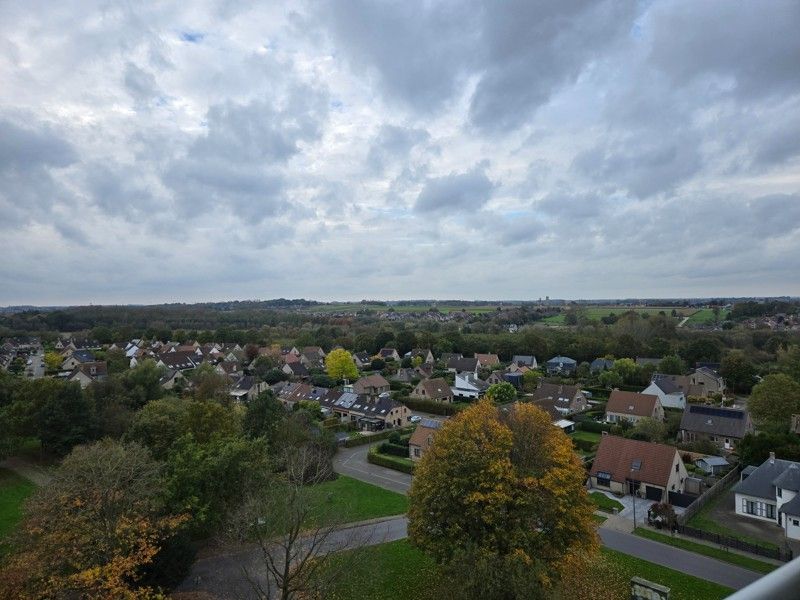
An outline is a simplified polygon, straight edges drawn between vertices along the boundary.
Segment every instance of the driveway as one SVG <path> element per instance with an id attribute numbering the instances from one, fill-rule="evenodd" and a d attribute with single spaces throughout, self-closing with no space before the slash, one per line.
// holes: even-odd
<path id="1" fill-rule="evenodd" d="M 371 445 L 366 444 L 350 448 L 340 448 L 334 459 L 334 470 L 338 473 L 402 494 L 407 494 L 412 479 L 411 475 L 376 465 L 367 462 L 367 454 Z"/>
<path id="2" fill-rule="evenodd" d="M 591 489 L 590 492 L 600 492 L 612 499 L 623 504 L 624 508 L 618 513 L 621 517 L 632 521 L 634 517 L 634 499 L 635 505 L 636 519 L 637 523 L 643 523 L 646 519 L 648 509 L 655 501 L 641 498 L 635 498 L 629 495 L 621 497 L 616 496 L 612 493 L 597 489 Z M 682 514 L 686 509 L 674 505 L 675 514 Z"/>

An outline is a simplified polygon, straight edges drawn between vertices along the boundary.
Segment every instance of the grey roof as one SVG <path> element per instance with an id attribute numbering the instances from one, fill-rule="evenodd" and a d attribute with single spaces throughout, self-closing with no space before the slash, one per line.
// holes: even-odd
<path id="1" fill-rule="evenodd" d="M 800 491 L 800 468 L 796 463 L 792 463 L 790 466 L 774 479 L 772 483 L 777 487 L 797 492 Z"/>
<path id="2" fill-rule="evenodd" d="M 94 355 L 88 350 L 76 350 L 72 353 L 71 357 L 78 361 L 82 363 L 95 361 Z"/>
<path id="3" fill-rule="evenodd" d="M 741 470 L 741 477 L 748 476 L 757 470 L 758 466 L 750 465 Z"/>
<path id="4" fill-rule="evenodd" d="M 786 503 L 782 505 L 779 512 L 794 516 L 800 516 L 800 495 L 796 495 L 793 499 Z"/>
<path id="5" fill-rule="evenodd" d="M 534 361 L 534 356 L 524 355 L 514 355 L 512 359 L 512 363 L 523 364 L 531 367 Z"/>
<path id="6" fill-rule="evenodd" d="M 574 365 L 578 364 L 576 360 L 568 357 L 562 356 L 556 356 L 547 361 L 547 365 L 553 364 Z"/>
<path id="7" fill-rule="evenodd" d="M 666 394 L 678 393 L 682 391 L 675 382 L 672 375 L 658 373 L 654 373 L 650 381 L 655 384 Z"/>
<path id="8" fill-rule="evenodd" d="M 593 371 L 609 369 L 613 368 L 614 361 L 609 359 L 603 358 L 596 358 L 591 362 L 590 366 L 590 370 Z"/>
<path id="9" fill-rule="evenodd" d="M 768 458 L 743 481 L 741 481 L 732 488 L 734 492 L 766 499 L 776 500 L 774 481 L 786 470 L 792 465 L 799 466 L 798 463 L 781 459 L 776 459 Z"/>
<path id="10" fill-rule="evenodd" d="M 740 439 L 747 433 L 749 425 L 749 415 L 744 411 L 736 409 L 701 405 L 687 405 L 684 411 L 679 429 Z"/>
<path id="11" fill-rule="evenodd" d="M 730 464 L 725 458 L 717 456 L 706 456 L 701 458 L 696 461 L 697 463 L 702 462 L 710 466 L 727 466 Z"/>
<path id="12" fill-rule="evenodd" d="M 442 421 L 434 419 L 423 418 L 419 424 L 420 426 L 432 429 L 439 429 L 442 425 Z"/>
<path id="13" fill-rule="evenodd" d="M 479 367 L 479 362 L 477 358 L 459 358 L 457 359 L 451 359 L 447 364 L 447 368 L 451 369 L 455 369 L 460 372 L 473 372 Z"/>

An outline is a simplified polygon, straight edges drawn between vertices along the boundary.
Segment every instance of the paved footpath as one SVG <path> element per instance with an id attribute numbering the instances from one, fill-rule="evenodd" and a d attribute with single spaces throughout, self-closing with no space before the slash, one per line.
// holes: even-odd
<path id="1" fill-rule="evenodd" d="M 709 581 L 737 590 L 743 588 L 760 578 L 762 574 L 711 558 L 616 530 L 600 527 L 598 532 L 604 546 L 617 551 Z"/>
<path id="2" fill-rule="evenodd" d="M 370 445 L 367 444 L 350 448 L 340 448 L 334 459 L 334 470 L 339 473 L 404 495 L 408 492 L 412 479 L 411 475 L 377 465 L 372 464 L 367 461 L 367 455 Z"/>

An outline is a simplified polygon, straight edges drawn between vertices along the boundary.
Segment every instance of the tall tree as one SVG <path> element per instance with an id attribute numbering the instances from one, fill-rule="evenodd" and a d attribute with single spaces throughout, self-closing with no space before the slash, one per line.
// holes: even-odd
<path id="1" fill-rule="evenodd" d="M 334 349 L 326 356 L 325 361 L 326 371 L 330 378 L 336 381 L 345 380 L 354 380 L 358 378 L 358 371 L 353 360 L 352 356 L 347 350 L 341 349 Z"/>
<path id="2" fill-rule="evenodd" d="M 726 384 L 735 392 L 749 392 L 753 385 L 755 370 L 752 364 L 743 351 L 739 350 L 730 350 L 722 359 L 720 367 L 720 374 L 723 378 Z"/>
<path id="3" fill-rule="evenodd" d="M 662 359 L 659 364 L 658 371 L 661 373 L 676 375 L 684 375 L 686 368 L 684 361 L 677 355 L 670 355 L 672 356 L 667 356 Z"/>
<path id="4" fill-rule="evenodd" d="M 753 389 L 748 402 L 748 407 L 754 421 L 761 427 L 784 431 L 789 429 L 792 414 L 800 414 L 800 384 L 787 375 L 783 374 L 773 374 L 766 377 L 757 385 Z"/>
<path id="5" fill-rule="evenodd" d="M 486 391 L 485 396 L 497 404 L 506 404 L 512 402 L 516 399 L 517 395 L 515 387 L 511 383 L 505 382 L 490 385 Z"/>
<path id="6" fill-rule="evenodd" d="M 418 465 L 409 495 L 409 533 L 412 543 L 430 555 L 452 575 L 460 596 L 472 598 L 538 598 L 548 594 L 562 574 L 568 556 L 595 551 L 597 540 L 591 516 L 593 509 L 583 486 L 585 474 L 567 436 L 553 425 L 545 412 L 531 405 L 522 404 L 506 415 L 485 399 L 446 422 Z"/>

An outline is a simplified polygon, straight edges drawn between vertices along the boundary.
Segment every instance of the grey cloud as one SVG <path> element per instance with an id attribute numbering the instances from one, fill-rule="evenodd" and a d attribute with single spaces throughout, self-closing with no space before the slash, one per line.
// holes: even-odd
<path id="1" fill-rule="evenodd" d="M 125 67 L 124 83 L 127 90 L 134 100 L 138 105 L 145 106 L 155 98 L 160 95 L 160 90 L 152 73 L 145 71 L 130 61 Z"/>
<path id="2" fill-rule="evenodd" d="M 23 169 L 42 166 L 51 167 L 65 167 L 77 161 L 77 154 L 72 146 L 60 136 L 51 131 L 49 127 L 38 124 L 39 129 L 33 129 L 22 127 L 0 117 L 0 171 L 12 168 L 19 168 Z"/>
<path id="3" fill-rule="evenodd" d="M 414 205 L 414 210 L 419 213 L 464 212 L 480 209 L 491 197 L 496 185 L 487 176 L 482 165 L 477 165 L 471 170 L 464 173 L 453 173 L 440 177 L 429 178 L 420 192 Z"/>
<path id="4" fill-rule="evenodd" d="M 367 157 L 367 162 L 375 172 L 382 172 L 388 163 L 395 160 L 401 161 L 407 158 L 408 154 L 414 146 L 425 142 L 431 137 L 425 129 L 408 128 L 384 123 L 372 142 Z"/>

